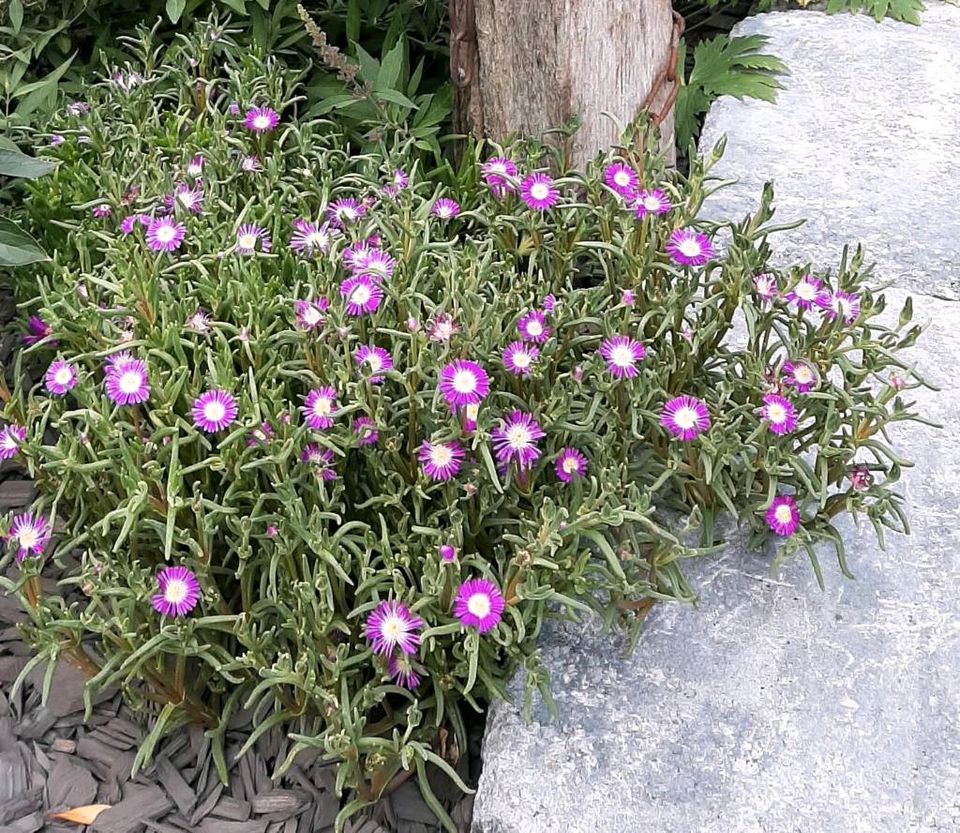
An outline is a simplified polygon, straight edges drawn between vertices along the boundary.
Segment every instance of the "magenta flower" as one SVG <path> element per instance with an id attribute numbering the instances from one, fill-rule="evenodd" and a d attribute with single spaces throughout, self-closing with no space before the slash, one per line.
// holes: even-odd
<path id="1" fill-rule="evenodd" d="M 195 426 L 208 433 L 215 433 L 227 427 L 236 420 L 238 413 L 238 407 L 236 399 L 228 392 L 221 389 L 214 389 L 204 393 L 193 402 L 192 413 Z"/>
<path id="2" fill-rule="evenodd" d="M 49 146 L 54 147 L 60 146 L 64 143 L 65 139 L 63 135 L 59 134 L 52 134 L 49 139 Z"/>
<path id="3" fill-rule="evenodd" d="M 387 669 L 389 674 L 395 681 L 399 685 L 409 690 L 413 691 L 419 686 L 421 679 L 415 668 L 414 664 L 411 658 L 404 654 L 391 656 L 387 662 Z"/>
<path id="4" fill-rule="evenodd" d="M 773 501 L 766 514 L 766 521 L 769 527 L 773 532 L 782 537 L 788 537 L 794 534 L 800 524 L 800 513 L 795 499 L 790 496 L 777 496 Z"/>
<path id="5" fill-rule="evenodd" d="M 379 347 L 363 345 L 357 348 L 354 353 L 354 358 L 360 371 L 366 373 L 368 381 L 373 384 L 381 383 L 384 379 L 384 372 L 392 370 L 394 366 L 391 355 L 384 349 Z"/>
<path id="6" fill-rule="evenodd" d="M 185 567 L 176 566 L 162 569 L 157 573 L 157 584 L 159 592 L 154 595 L 151 602 L 153 609 L 164 617 L 179 617 L 187 615 L 196 607 L 200 597 L 200 586 L 194 573 Z"/>
<path id="7" fill-rule="evenodd" d="M 185 320 L 185 328 L 191 331 L 201 334 L 206 334 L 210 329 L 210 317 L 203 310 L 198 308 L 196 312 Z"/>
<path id="8" fill-rule="evenodd" d="M 459 332 L 459 327 L 450 315 L 443 313 L 437 313 L 428 324 L 428 337 L 432 342 L 443 343 L 449 342 L 453 335 Z"/>
<path id="9" fill-rule="evenodd" d="M 16 559 L 19 563 L 29 556 L 38 556 L 42 555 L 50 539 L 51 531 L 48 521 L 40 515 L 34 516 L 30 511 L 13 517 L 8 537 L 18 545 Z"/>
<path id="10" fill-rule="evenodd" d="M 671 234 L 665 250 L 677 264 L 688 266 L 700 266 L 706 264 L 715 254 L 713 246 L 708 236 L 691 229 L 677 229 Z"/>
<path id="11" fill-rule="evenodd" d="M 105 370 L 105 390 L 111 401 L 118 405 L 124 406 L 140 404 L 148 400 L 150 393 L 147 365 L 144 361 L 134 358 L 125 352 L 114 355 L 108 358 Z"/>
<path id="12" fill-rule="evenodd" d="M 449 544 L 444 544 L 438 547 L 438 553 L 442 561 L 448 563 L 453 562 L 457 556 L 457 552 L 455 547 Z"/>
<path id="13" fill-rule="evenodd" d="M 256 107 L 247 111 L 244 120 L 244 127 L 249 131 L 261 134 L 275 129 L 279 123 L 279 114 L 275 111 L 269 108 L 263 107 Z"/>
<path id="14" fill-rule="evenodd" d="M 442 368 L 440 376 L 439 389 L 447 402 L 452 408 L 456 408 L 478 404 L 489 394 L 489 377 L 483 368 L 475 362 L 458 359 Z"/>
<path id="15" fill-rule="evenodd" d="M 616 162 L 606 167 L 604 171 L 604 180 L 606 185 L 622 197 L 631 197 L 635 194 L 639 179 L 635 170 L 624 162 Z"/>
<path id="16" fill-rule="evenodd" d="M 545 313 L 552 314 L 558 306 L 558 302 L 553 294 L 549 294 L 543 298 L 542 307 Z"/>
<path id="17" fill-rule="evenodd" d="M 112 209 L 109 205 L 101 204 L 93 207 L 91 212 L 94 217 L 99 219 L 108 217 L 112 215 Z"/>
<path id="18" fill-rule="evenodd" d="M 227 109 L 228 114 L 234 116 L 239 115 L 241 111 L 239 103 L 235 101 L 231 101 L 228 106 Z"/>
<path id="19" fill-rule="evenodd" d="M 517 327 L 522 337 L 526 340 L 541 343 L 546 341 L 552 332 L 551 328 L 546 324 L 546 320 L 543 312 L 536 310 L 522 317 L 519 321 Z"/>
<path id="20" fill-rule="evenodd" d="M 266 445 L 269 441 L 273 439 L 275 433 L 271 425 L 267 422 L 263 422 L 259 427 L 253 429 L 250 433 L 247 439 L 247 446 L 249 447 Z"/>
<path id="21" fill-rule="evenodd" d="M 177 185 L 171 198 L 171 208 L 178 205 L 191 213 L 198 214 L 202 213 L 202 206 L 204 198 L 202 187 L 199 183 L 193 186 L 183 183 Z"/>
<path id="22" fill-rule="evenodd" d="M 494 157 L 482 164 L 481 171 L 485 182 L 491 189 L 496 197 L 501 199 L 509 192 L 515 191 L 516 187 L 512 180 L 518 173 L 517 167 L 513 160 L 503 157 Z"/>
<path id="23" fill-rule="evenodd" d="M 357 274 L 362 273 L 366 268 L 372 256 L 379 248 L 378 244 L 373 239 L 369 238 L 366 240 L 360 240 L 355 242 L 343 250 L 341 257 L 345 267 L 352 273 Z"/>
<path id="24" fill-rule="evenodd" d="M 783 371 L 785 378 L 787 384 L 791 386 L 799 393 L 807 393 L 815 387 L 818 381 L 818 377 L 816 372 L 812 366 L 803 361 L 788 361 L 783 366 Z"/>
<path id="25" fill-rule="evenodd" d="M 459 473 L 464 455 L 464 451 L 459 442 L 454 441 L 447 443 L 431 443 L 424 440 L 419 451 L 419 458 L 423 466 L 423 472 L 430 479 L 436 481 L 445 481 L 454 477 Z"/>
<path id="26" fill-rule="evenodd" d="M 642 219 L 649 215 L 658 216 L 668 213 L 672 208 L 671 202 L 667 195 L 661 189 L 654 189 L 652 190 L 642 190 L 637 193 L 636 198 L 633 205 L 635 213 L 638 219 Z"/>
<path id="27" fill-rule="evenodd" d="M 319 389 L 311 390 L 307 395 L 302 409 L 308 426 L 314 430 L 323 430 L 333 426 L 337 403 L 335 388 L 327 386 Z"/>
<path id="28" fill-rule="evenodd" d="M 555 463 L 555 473 L 562 482 L 568 483 L 575 479 L 579 479 L 585 476 L 588 466 L 588 461 L 583 453 L 572 447 L 563 448 Z"/>
<path id="29" fill-rule="evenodd" d="M 628 289 L 623 291 L 621 298 L 621 304 L 626 307 L 633 307 L 636 302 L 636 296 L 633 290 Z"/>
<path id="30" fill-rule="evenodd" d="M 860 315 L 861 310 L 860 301 L 857 295 L 841 291 L 832 292 L 827 289 L 817 294 L 816 303 L 828 320 L 834 320 L 838 317 L 842 317 L 847 324 L 853 323 Z"/>
<path id="31" fill-rule="evenodd" d="M 770 306 L 778 296 L 779 290 L 775 274 L 762 273 L 754 276 L 753 281 L 754 290 L 764 306 Z"/>
<path id="32" fill-rule="evenodd" d="M 675 437 L 683 441 L 691 441 L 710 428 L 710 418 L 708 410 L 704 402 L 691 396 L 682 395 L 669 400 L 664 407 L 661 416 L 661 424 Z"/>
<path id="33" fill-rule="evenodd" d="M 784 397 L 774 394 L 768 394 L 763 397 L 764 404 L 760 409 L 761 418 L 768 422 L 770 431 L 778 435 L 783 435 L 795 430 L 797 423 L 797 411 L 791 402 Z"/>
<path id="34" fill-rule="evenodd" d="M 317 477 L 328 482 L 336 479 L 337 475 L 333 467 L 335 457 L 334 452 L 330 449 L 322 447 L 315 443 L 309 443 L 305 447 L 300 456 L 301 461 L 315 467 Z"/>
<path id="35" fill-rule="evenodd" d="M 295 323 L 298 328 L 309 331 L 323 326 L 325 320 L 323 313 L 324 308 L 320 303 L 310 300 L 297 300 L 294 305 Z"/>
<path id="36" fill-rule="evenodd" d="M 383 656 L 392 655 L 397 647 L 404 654 L 411 655 L 415 653 L 420 643 L 420 636 L 418 632 L 424 625 L 423 620 L 413 614 L 405 604 L 395 601 L 381 601 L 367 619 L 365 626 L 366 635 L 374 652 Z"/>
<path id="37" fill-rule="evenodd" d="M 794 287 L 787 293 L 785 297 L 788 302 L 796 303 L 799 310 L 810 310 L 820 294 L 822 286 L 822 281 L 808 274 L 802 276 Z"/>
<path id="38" fill-rule="evenodd" d="M 240 164 L 241 170 L 246 173 L 253 173 L 262 169 L 261 163 L 257 156 L 252 155 L 248 155 L 243 157 Z"/>
<path id="39" fill-rule="evenodd" d="M 637 365 L 645 356 L 645 348 L 641 343 L 626 336 L 614 336 L 602 342 L 599 351 L 601 356 L 606 360 L 608 372 L 618 378 L 635 378 L 638 374 Z"/>
<path id="40" fill-rule="evenodd" d="M 340 291 L 346 302 L 346 312 L 350 315 L 355 317 L 372 313 L 377 310 L 383 298 L 383 290 L 377 282 L 366 274 L 361 274 L 345 279 L 340 285 Z"/>
<path id="41" fill-rule="evenodd" d="M 452 219 L 459 215 L 461 209 L 458 203 L 451 199 L 447 198 L 438 198 L 431 208 L 430 213 L 440 219 L 445 220 Z"/>
<path id="42" fill-rule="evenodd" d="M 375 445 L 379 438 L 379 433 L 375 426 L 374 420 L 367 416 L 359 416 L 354 419 L 352 429 L 357 436 L 359 445 Z"/>
<path id="43" fill-rule="evenodd" d="M 60 396 L 64 395 L 76 385 L 78 375 L 75 366 L 61 359 L 58 359 L 51 363 L 46 372 L 44 378 L 45 387 L 50 393 Z"/>
<path id="44" fill-rule="evenodd" d="M 407 188 L 409 184 L 409 177 L 407 173 L 400 169 L 396 169 L 393 173 L 391 181 L 392 187 L 398 191 Z"/>
<path id="45" fill-rule="evenodd" d="M 39 316 L 33 315 L 29 317 L 27 322 L 28 334 L 23 337 L 23 343 L 28 346 L 36 344 L 53 333 L 51 327 Z M 51 346 L 56 346 L 56 343 L 51 343 Z"/>
<path id="46" fill-rule="evenodd" d="M 847 476 L 851 482 L 851 486 L 854 491 L 864 491 L 872 485 L 873 481 L 873 476 L 868 466 L 864 464 L 856 464 L 849 469 Z"/>
<path id="47" fill-rule="evenodd" d="M 147 244 L 151 250 L 159 252 L 172 252 L 179 249 L 186 235 L 186 227 L 171 217 L 167 216 L 151 220 L 146 233 Z"/>
<path id="48" fill-rule="evenodd" d="M 396 266 L 396 261 L 392 256 L 378 248 L 373 248 L 369 252 L 365 259 L 364 265 L 360 268 L 355 270 L 355 273 L 367 275 L 379 283 L 388 279 L 392 276 Z"/>
<path id="49" fill-rule="evenodd" d="M 120 226 L 120 230 L 123 235 L 130 235 L 140 223 L 140 217 L 144 215 L 132 214 L 134 215 L 129 215 L 122 220 Z"/>
<path id="50" fill-rule="evenodd" d="M 521 197 L 528 207 L 535 210 L 544 211 L 552 207 L 558 202 L 559 192 L 554 185 L 552 178 L 542 173 L 533 173 L 524 178 L 521 184 Z"/>
<path id="51" fill-rule="evenodd" d="M 508 372 L 518 376 L 529 376 L 539 356 L 539 351 L 536 347 L 530 346 L 521 341 L 514 341 L 504 349 L 502 356 L 503 365 Z"/>
<path id="52" fill-rule="evenodd" d="M 481 633 L 489 631 L 500 622 L 505 606 L 505 601 L 498 587 L 491 581 L 481 578 L 466 581 L 459 587 L 454 603 L 454 614 L 463 626 L 474 628 Z"/>
<path id="53" fill-rule="evenodd" d="M 498 461 L 506 465 L 512 460 L 516 461 L 520 469 L 530 468 L 542 453 L 535 443 L 546 435 L 532 415 L 515 409 L 503 422 L 501 426 L 492 430 L 491 437 Z"/>
<path id="54" fill-rule="evenodd" d="M 296 252 L 306 257 L 313 257 L 317 252 L 326 253 L 333 237 L 336 232 L 325 222 L 319 225 L 304 219 L 298 219 L 293 222 L 294 232 L 289 241 L 290 248 Z"/>
<path id="55" fill-rule="evenodd" d="M 15 424 L 9 424 L 0 431 L 0 460 L 12 459 L 20 450 L 20 445 L 26 440 L 26 429 L 22 426 Z"/>
<path id="56" fill-rule="evenodd" d="M 205 161 L 204 157 L 198 154 L 193 157 L 187 166 L 187 174 L 192 177 L 200 177 L 202 174 Z"/>
<path id="57" fill-rule="evenodd" d="M 353 223 L 366 213 L 366 206 L 362 203 L 352 198 L 343 198 L 330 204 L 327 209 L 328 218 L 333 226 L 340 228 Z"/>
<path id="58" fill-rule="evenodd" d="M 246 224 L 240 226 L 237 231 L 234 249 L 240 255 L 250 255 L 254 254 L 259 243 L 260 252 L 270 252 L 272 245 L 271 238 L 267 230 L 254 224 Z"/>

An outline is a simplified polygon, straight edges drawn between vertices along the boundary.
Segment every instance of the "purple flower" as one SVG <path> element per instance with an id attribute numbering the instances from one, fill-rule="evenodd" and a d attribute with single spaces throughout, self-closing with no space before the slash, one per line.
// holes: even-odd
<path id="1" fill-rule="evenodd" d="M 458 589 L 454 604 L 454 614 L 463 626 L 474 628 L 482 633 L 489 631 L 500 622 L 505 606 L 505 601 L 499 589 L 493 582 L 482 578 L 465 581 Z"/>
<path id="2" fill-rule="evenodd" d="M 377 282 L 366 274 L 361 274 L 345 279 L 340 285 L 340 291 L 346 302 L 346 310 L 349 315 L 355 317 L 372 313 L 378 309 L 383 297 L 383 290 Z"/>
<path id="3" fill-rule="evenodd" d="M 481 169 L 485 182 L 497 197 L 502 199 L 508 192 L 516 191 L 516 187 L 511 180 L 517 176 L 519 170 L 513 160 L 505 157 L 494 157 L 482 164 Z"/>
<path id="4" fill-rule="evenodd" d="M 342 228 L 356 221 L 366 213 L 366 206 L 355 199 L 351 198 L 343 198 L 332 203 L 328 206 L 327 211 L 328 217 L 332 225 L 338 228 Z"/>
<path id="5" fill-rule="evenodd" d="M 552 314 L 558 305 L 557 300 L 553 294 L 549 294 L 543 298 L 542 307 L 547 314 Z"/>
<path id="6" fill-rule="evenodd" d="M 517 327 L 522 337 L 526 340 L 541 343 L 546 341 L 552 332 L 551 328 L 546 324 L 546 320 L 543 312 L 536 310 L 522 317 L 519 321 Z"/>
<path id="7" fill-rule="evenodd" d="M 321 479 L 328 482 L 334 480 L 337 476 L 335 470 L 333 469 L 334 453 L 331 449 L 325 448 L 315 443 L 309 443 L 305 447 L 300 456 L 301 461 L 315 467 L 317 476 Z"/>
<path id="8" fill-rule="evenodd" d="M 777 496 L 773 501 L 766 514 L 766 521 L 769 527 L 773 532 L 782 537 L 788 537 L 794 534 L 800 524 L 800 513 L 795 499 L 790 496 Z"/>
<path id="9" fill-rule="evenodd" d="M 249 447 L 266 445 L 274 436 L 274 431 L 271 425 L 267 422 L 263 422 L 259 427 L 253 429 L 250 433 L 247 439 L 247 446 Z"/>
<path id="10" fill-rule="evenodd" d="M 71 102 L 65 109 L 68 116 L 80 116 L 90 112 L 90 106 L 85 102 Z"/>
<path id="11" fill-rule="evenodd" d="M 439 390 L 452 409 L 480 403 L 489 393 L 489 377 L 483 368 L 478 364 L 471 361 L 458 359 L 442 368 L 440 375 Z"/>
<path id="12" fill-rule="evenodd" d="M 501 426 L 492 430 L 491 437 L 498 461 L 506 465 L 512 460 L 516 461 L 520 469 L 530 468 L 542 454 L 535 442 L 546 435 L 538 423 L 530 414 L 515 409 L 503 422 Z"/>
<path id="13" fill-rule="evenodd" d="M 154 610 L 165 617 L 179 617 L 187 615 L 196 607 L 200 597 L 200 586 L 194 573 L 182 566 L 163 568 L 157 575 L 157 584 L 159 592 L 154 595 L 151 603 Z"/>
<path id="14" fill-rule="evenodd" d="M 18 545 L 16 558 L 19 563 L 29 556 L 41 556 L 50 539 L 51 531 L 48 521 L 40 515 L 34 516 L 30 511 L 13 517 L 8 537 Z"/>
<path id="15" fill-rule="evenodd" d="M 185 328 L 192 331 L 200 334 L 204 334 L 208 332 L 210 328 L 210 317 L 201 309 L 197 309 L 194 314 L 187 318 L 185 324 Z"/>
<path id="16" fill-rule="evenodd" d="M 374 420 L 367 416 L 359 416 L 354 419 L 352 429 L 354 433 L 358 438 L 359 445 L 375 445 L 379 438 L 379 433 L 375 426 Z"/>
<path id="17" fill-rule="evenodd" d="M 633 307 L 636 301 L 636 296 L 634 291 L 628 289 L 623 291 L 621 298 L 621 304 L 626 307 Z"/>
<path id="18" fill-rule="evenodd" d="M 98 218 L 105 218 L 112 215 L 112 208 L 108 205 L 103 204 L 93 207 L 91 214 L 95 217 Z"/>
<path id="19" fill-rule="evenodd" d="M 187 174 L 192 177 L 201 177 L 205 160 L 203 156 L 198 154 L 199 155 L 194 156 L 187 167 Z"/>
<path id="20" fill-rule="evenodd" d="M 764 306 L 770 306 L 778 296 L 779 292 L 776 276 L 768 273 L 762 273 L 754 276 L 753 281 L 754 290 Z"/>
<path id="21" fill-rule="evenodd" d="M 194 425 L 207 433 L 215 433 L 227 427 L 236 420 L 238 413 L 238 407 L 236 399 L 228 392 L 221 389 L 214 389 L 204 393 L 193 402 L 192 413 Z"/>
<path id="22" fill-rule="evenodd" d="M 872 485 L 873 481 L 873 476 L 868 466 L 864 464 L 858 464 L 851 467 L 847 474 L 854 491 L 864 491 Z"/>
<path id="23" fill-rule="evenodd" d="M 528 207 L 535 210 L 544 211 L 552 207 L 558 202 L 559 192 L 554 185 L 552 178 L 542 173 L 533 173 L 524 178 L 521 184 L 521 197 Z"/>
<path id="24" fill-rule="evenodd" d="M 530 346 L 521 341 L 514 341 L 503 350 L 502 359 L 505 369 L 512 374 L 519 376 L 529 376 L 533 367 L 539 356 L 539 351 L 536 347 Z"/>
<path id="25" fill-rule="evenodd" d="M 49 146 L 56 147 L 64 143 L 65 139 L 61 134 L 54 134 L 50 136 L 49 142 Z"/>
<path id="26" fill-rule="evenodd" d="M 831 292 L 827 289 L 817 294 L 816 303 L 828 320 L 834 320 L 838 317 L 842 317 L 847 324 L 853 323 L 860 315 L 861 310 L 859 296 L 842 291 Z"/>
<path id="27" fill-rule="evenodd" d="M 457 552 L 455 547 L 449 544 L 443 544 L 438 549 L 438 553 L 442 561 L 448 563 L 453 562 L 457 556 Z"/>
<path id="28" fill-rule="evenodd" d="M 142 215 L 132 214 L 134 215 L 129 215 L 122 220 L 120 226 L 120 230 L 122 234 L 127 235 L 131 234 L 139 223 L 139 217 Z"/>
<path id="29" fill-rule="evenodd" d="M 256 107 L 247 111 L 244 120 L 244 127 L 249 131 L 262 134 L 262 133 L 274 130 L 279 124 L 279 114 L 275 111 L 269 108 L 263 107 Z"/>
<path id="30" fill-rule="evenodd" d="M 568 483 L 575 479 L 580 479 L 586 474 L 588 463 L 587 459 L 583 453 L 572 447 L 562 449 L 555 463 L 555 473 L 562 482 Z"/>
<path id="31" fill-rule="evenodd" d="M 688 266 L 700 266 L 706 264 L 714 255 L 714 249 L 708 236 L 691 229 L 677 229 L 671 234 L 665 250 L 677 264 Z"/>
<path id="32" fill-rule="evenodd" d="M 626 336 L 614 336 L 603 341 L 599 350 L 600 354 L 606 361 L 608 371 L 617 378 L 635 378 L 638 374 L 637 365 L 645 356 L 645 348 L 641 343 Z"/>
<path id="33" fill-rule="evenodd" d="M 334 233 L 326 222 L 320 225 L 303 219 L 296 219 L 293 224 L 295 231 L 290 240 L 289 245 L 291 249 L 306 257 L 312 257 L 318 252 L 325 253 L 328 249 Z"/>
<path id="34" fill-rule="evenodd" d="M 404 654 L 390 656 L 387 662 L 387 669 L 389 674 L 395 681 L 399 685 L 409 690 L 413 691 L 419 686 L 421 679 L 415 668 L 413 661 L 410 657 Z"/>
<path id="35" fill-rule="evenodd" d="M 445 220 L 452 219 L 459 215 L 461 209 L 458 203 L 451 199 L 445 198 L 441 198 L 436 200 L 431 209 L 430 213 L 440 219 Z"/>
<path id="36" fill-rule="evenodd" d="M 774 394 L 768 394 L 763 397 L 764 404 L 760 410 L 761 418 L 768 422 L 770 431 L 778 435 L 783 435 L 795 430 L 797 423 L 797 411 L 791 402 L 784 397 Z"/>
<path id="37" fill-rule="evenodd" d="M 355 350 L 354 359 L 361 371 L 366 372 L 368 381 L 373 384 L 377 384 L 383 381 L 385 372 L 393 369 L 394 365 L 391 355 L 383 348 L 372 346 L 362 345 Z"/>
<path id="38" fill-rule="evenodd" d="M 794 287 L 787 293 L 785 297 L 788 302 L 796 303 L 799 310 L 809 310 L 817 300 L 822 288 L 822 281 L 808 274 L 802 276 Z"/>
<path id="39" fill-rule="evenodd" d="M 323 430 L 333 426 L 337 402 L 335 388 L 327 386 L 319 389 L 311 390 L 307 395 L 302 409 L 308 426 L 314 430 Z"/>
<path id="40" fill-rule="evenodd" d="M 50 393 L 60 396 L 64 395 L 76 385 L 78 375 L 75 366 L 61 359 L 57 359 L 51 363 L 46 372 L 44 378 L 45 387 Z"/>
<path id="41" fill-rule="evenodd" d="M 234 249 L 240 255 L 251 255 L 255 253 L 258 243 L 261 252 L 270 252 L 272 245 L 271 238 L 267 230 L 254 224 L 246 224 L 240 226 L 237 231 Z"/>
<path id="42" fill-rule="evenodd" d="M 654 189 L 652 190 L 641 190 L 636 194 L 636 198 L 633 205 L 635 213 L 638 219 L 642 219 L 649 215 L 659 216 L 668 213 L 672 208 L 671 202 L 667 195 L 660 189 Z"/>
<path id="43" fill-rule="evenodd" d="M 241 170 L 246 173 L 253 173 L 262 169 L 261 163 L 257 156 L 253 155 L 248 155 L 243 157 L 240 164 Z"/>
<path id="44" fill-rule="evenodd" d="M 52 331 L 49 325 L 39 316 L 33 315 L 29 317 L 27 322 L 28 334 L 23 337 L 23 344 L 29 346 L 38 343 L 43 339 L 51 335 Z M 50 346 L 57 346 L 54 342 Z"/>
<path id="45" fill-rule="evenodd" d="M 791 386 L 799 393 L 807 393 L 817 385 L 818 379 L 817 373 L 813 367 L 804 361 L 788 361 L 783 366 L 783 371 L 786 383 Z"/>
<path id="46" fill-rule="evenodd" d="M 172 252 L 178 250 L 182 244 L 187 230 L 184 225 L 175 221 L 171 216 L 151 220 L 147 229 L 146 238 L 149 248 L 158 252 Z"/>
<path id="47" fill-rule="evenodd" d="M 635 170 L 624 162 L 616 162 L 606 167 L 604 171 L 604 180 L 607 186 L 623 197 L 631 197 L 635 194 L 639 179 Z"/>
<path id="48" fill-rule="evenodd" d="M 309 331 L 323 326 L 325 320 L 323 313 L 325 307 L 319 303 L 311 300 L 297 300 L 294 305 L 295 323 L 298 328 Z"/>
<path id="49" fill-rule="evenodd" d="M 4 460 L 11 459 L 19 452 L 21 443 L 26 439 L 26 429 L 22 426 L 15 424 L 11 424 L 4 427 L 0 432 L 0 460 Z"/>
<path id="50" fill-rule="evenodd" d="M 128 353 L 123 352 L 108 358 L 105 370 L 105 387 L 107 395 L 115 404 L 123 406 L 139 404 L 147 401 L 150 395 L 150 389 L 147 366 L 145 362 L 134 358 Z"/>
<path id="51" fill-rule="evenodd" d="M 199 215 L 202 211 L 202 205 L 204 198 L 203 190 L 199 183 L 193 186 L 185 183 L 178 183 L 172 195 L 168 195 L 165 201 L 171 210 L 176 206 L 180 206 L 191 213 Z"/>
<path id="52" fill-rule="evenodd" d="M 370 259 L 379 248 L 378 243 L 371 239 L 361 240 L 355 242 L 343 250 L 341 257 L 344 265 L 351 273 L 358 274 L 363 272 L 370 261 Z"/>
<path id="53" fill-rule="evenodd" d="M 239 103 L 235 101 L 231 101 L 228 106 L 227 110 L 228 114 L 234 116 L 239 115 L 241 111 Z"/>
<path id="54" fill-rule="evenodd" d="M 664 407 L 661 416 L 661 424 L 675 437 L 685 442 L 693 440 L 710 427 L 710 418 L 708 410 L 704 402 L 691 396 L 682 395 L 669 400 Z"/>
<path id="55" fill-rule="evenodd" d="M 407 188 L 409 184 L 409 177 L 407 173 L 400 169 L 398 169 L 393 172 L 391 183 L 392 187 L 397 191 Z"/>
<path id="56" fill-rule="evenodd" d="M 365 624 L 366 635 L 374 652 L 383 656 L 392 655 L 397 647 L 404 654 L 411 655 L 415 653 L 420 643 L 420 636 L 418 632 L 424 625 L 423 620 L 413 614 L 405 604 L 395 601 L 381 601 L 369 616 Z"/>
<path id="57" fill-rule="evenodd" d="M 459 332 L 459 327 L 450 315 L 443 313 L 437 313 L 428 324 L 428 336 L 431 341 L 439 343 L 444 343 L 449 342 L 453 335 Z"/>
<path id="58" fill-rule="evenodd" d="M 387 280 L 392 276 L 396 266 L 396 261 L 392 256 L 378 248 L 372 248 L 364 259 L 364 265 L 354 271 L 358 274 L 364 274 L 379 282 Z"/>
<path id="59" fill-rule="evenodd" d="M 464 455 L 464 451 L 459 442 L 454 441 L 447 443 L 431 443 L 424 440 L 419 451 L 419 458 L 423 466 L 423 472 L 430 479 L 436 481 L 445 481 L 454 477 L 459 473 Z"/>

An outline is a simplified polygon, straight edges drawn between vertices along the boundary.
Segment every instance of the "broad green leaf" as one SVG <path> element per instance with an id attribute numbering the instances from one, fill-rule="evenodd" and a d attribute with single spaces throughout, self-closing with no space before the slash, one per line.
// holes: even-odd
<path id="1" fill-rule="evenodd" d="M 391 50 L 384 55 L 374 83 L 374 89 L 378 92 L 397 90 L 403 66 L 405 47 L 405 41 L 402 37 Z"/>
<path id="2" fill-rule="evenodd" d="M 13 222 L 5 218 L 0 218 L 0 266 L 7 267 L 13 267 L 26 265 L 47 260 L 47 255 L 33 238 Z"/>
<path id="3" fill-rule="evenodd" d="M 56 168 L 57 162 L 26 155 L 16 149 L 12 150 L 4 147 L 0 147 L 0 176 L 17 177 L 27 179 L 35 179 L 50 173 Z"/>
<path id="4" fill-rule="evenodd" d="M 241 15 L 247 15 L 246 0 L 221 0 L 224 4 Z"/>
<path id="5" fill-rule="evenodd" d="M 20 98 L 34 92 L 38 92 L 45 89 L 54 88 L 56 84 L 65 73 L 78 53 L 74 52 L 69 58 L 64 61 L 56 68 L 43 78 L 31 83 L 23 85 L 17 89 L 12 94 L 12 98 Z"/>
<path id="6" fill-rule="evenodd" d="M 9 7 L 9 15 L 14 35 L 19 33 L 23 24 L 24 10 L 22 0 L 10 0 Z"/>
<path id="7" fill-rule="evenodd" d="M 166 13 L 169 20 L 174 23 L 179 21 L 184 11 L 186 4 L 186 0 L 166 0 Z"/>

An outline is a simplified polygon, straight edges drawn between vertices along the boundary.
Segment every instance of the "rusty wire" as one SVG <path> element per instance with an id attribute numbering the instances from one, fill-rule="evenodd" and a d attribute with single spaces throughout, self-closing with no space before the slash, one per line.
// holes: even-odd
<path id="1" fill-rule="evenodd" d="M 655 125 L 660 125 L 668 116 L 679 93 L 681 81 L 677 73 L 677 65 L 679 45 L 685 26 L 684 18 L 674 10 L 671 43 L 671 48 L 665 62 L 653 80 L 650 91 L 641 105 L 641 109 L 650 112 L 651 120 Z M 657 111 L 652 110 L 654 104 L 663 93 L 666 84 L 670 84 L 670 90 L 666 93 L 662 104 Z"/>

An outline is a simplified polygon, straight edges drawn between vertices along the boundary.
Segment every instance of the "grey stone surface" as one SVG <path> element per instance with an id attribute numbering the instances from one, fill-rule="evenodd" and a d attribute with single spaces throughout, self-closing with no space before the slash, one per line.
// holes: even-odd
<path id="1" fill-rule="evenodd" d="M 902 478 L 914 535 L 889 537 L 886 552 L 879 549 L 871 528 L 842 527 L 855 582 L 843 578 L 827 553 L 823 556 L 826 590 L 820 592 L 808 563 L 797 559 L 772 576 L 769 557 L 731 546 L 723 555 L 689 565 L 700 599 L 697 607 L 655 607 L 635 653 L 625 659 L 619 637 L 582 628 L 554 627 L 541 641 L 544 662 L 553 674 L 560 721 L 553 721 L 540 703 L 526 726 L 515 706 L 498 703 L 490 713 L 474 819 L 474 833 L 635 833 L 910 833 L 960 830 L 960 457 L 954 369 L 960 361 L 960 303 L 953 302 L 960 279 L 960 216 L 956 191 L 960 176 L 960 9 L 933 5 L 922 28 L 804 12 L 764 15 L 743 24 L 741 32 L 764 31 L 793 72 L 778 106 L 725 100 L 713 106 L 704 141 L 729 134 L 728 152 L 718 174 L 741 182 L 713 199 L 709 212 L 734 216 L 754 210 L 764 180 L 776 177 L 778 221 L 808 216 L 812 222 L 772 241 L 779 256 L 833 266 L 844 243 L 864 241 L 881 277 L 899 281 L 887 294 L 894 314 L 913 291 L 918 318 L 930 324 L 913 356 L 920 372 L 944 392 L 916 391 L 921 410 L 945 429 L 910 424 L 894 435 L 901 453 L 917 463 Z"/>
<path id="2" fill-rule="evenodd" d="M 775 182 L 777 221 L 807 220 L 803 227 L 779 236 L 776 248 L 786 258 L 834 264 L 844 243 L 862 241 L 881 274 L 895 275 L 904 284 L 941 297 L 960 298 L 960 202 L 955 195 L 960 178 L 960 19 L 960 6 L 931 2 L 919 27 L 887 20 L 877 23 L 866 15 L 831 15 L 803 10 L 757 15 L 736 26 L 736 34 L 763 34 L 770 39 L 766 50 L 784 59 L 790 72 L 775 104 L 724 97 L 711 107 L 699 145 L 705 151 L 724 135 L 730 136 L 726 152 L 715 171 L 721 179 L 739 179 L 740 186 L 722 190 L 706 204 L 707 216 L 739 218 L 752 210 L 765 180 Z"/>

